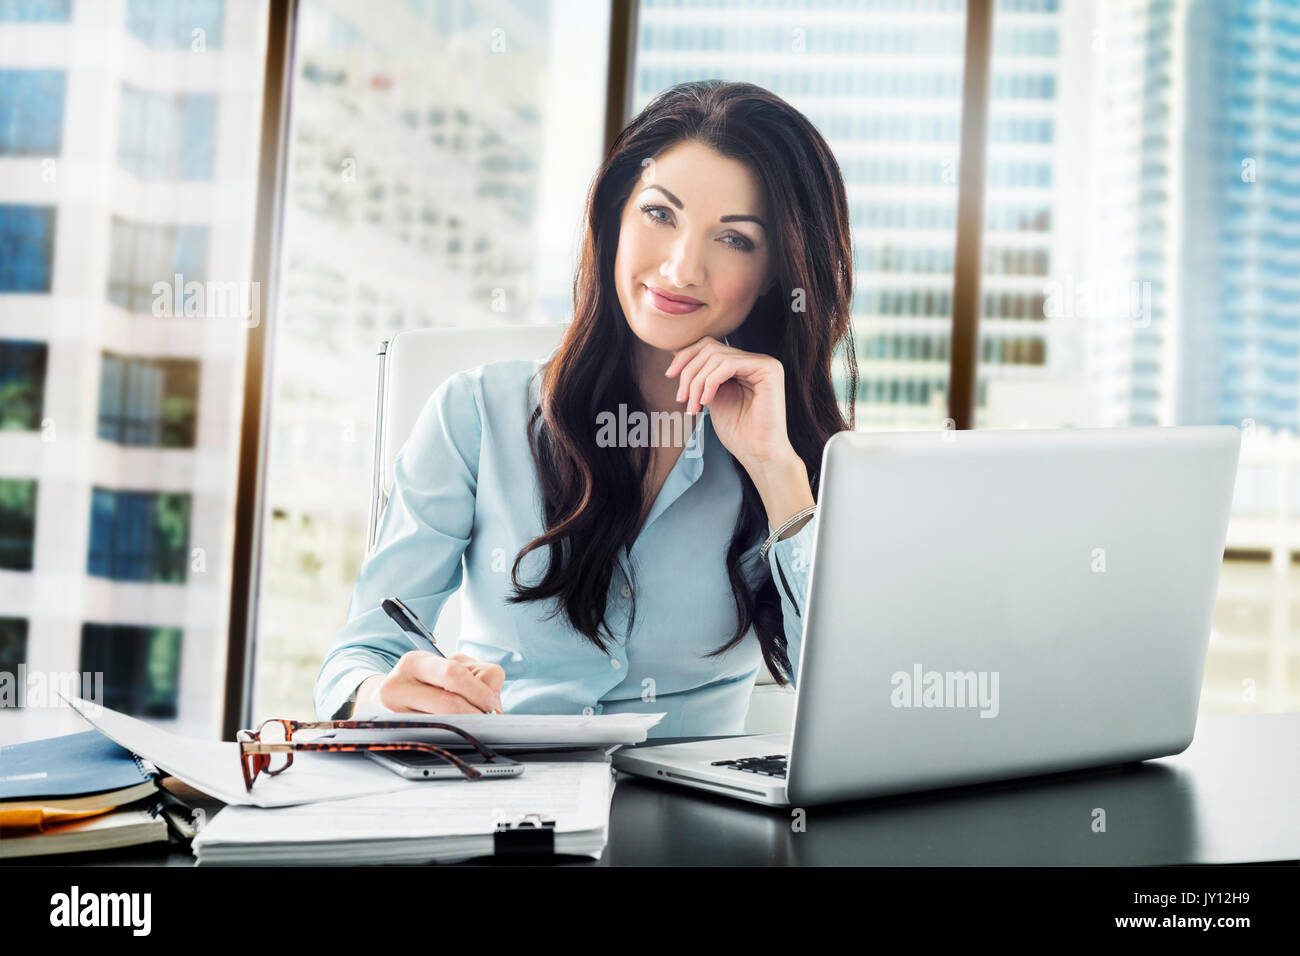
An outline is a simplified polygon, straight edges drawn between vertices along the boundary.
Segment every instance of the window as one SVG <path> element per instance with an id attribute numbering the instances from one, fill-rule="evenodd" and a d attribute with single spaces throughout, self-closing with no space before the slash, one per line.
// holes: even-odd
<path id="1" fill-rule="evenodd" d="M 67 21 L 70 16 L 72 0 L 0 0 L 0 22 L 28 22 Z"/>
<path id="2" fill-rule="evenodd" d="M 201 42 L 203 51 L 220 48 L 222 44 L 224 0 L 128 0 L 126 25 L 129 33 L 147 45 L 160 48 L 196 48 L 196 44 Z"/>
<path id="3" fill-rule="evenodd" d="M 14 699 L 4 701 L 0 706 L 20 707 L 26 694 L 19 691 L 17 685 L 17 677 L 19 666 L 25 664 L 27 660 L 28 621 L 24 618 L 12 617 L 0 617 L 0 674 L 9 675 L 13 681 Z"/>
<path id="4" fill-rule="evenodd" d="M 0 569 L 15 571 L 32 571 L 36 516 L 36 481 L 31 479 L 0 478 Z"/>
<path id="5" fill-rule="evenodd" d="M 212 179 L 217 96 L 210 93 L 178 93 L 166 91 L 144 91 L 128 85 L 122 85 L 118 140 L 118 161 L 121 168 L 145 180 L 207 180 Z"/>
<path id="6" fill-rule="evenodd" d="M 34 430 L 39 428 L 42 420 L 48 348 L 44 342 L 17 340 L 0 340 L 0 430 Z"/>
<path id="7" fill-rule="evenodd" d="M 182 288 L 192 281 L 202 281 L 207 258 L 208 230 L 206 226 L 194 225 L 133 223 L 114 217 L 111 224 L 108 300 L 132 312 L 151 312 L 161 296 L 153 290 L 156 284 L 164 283 L 169 291 L 165 293 L 167 309 L 171 309 L 172 290 L 177 284 Z"/>
<path id="8" fill-rule="evenodd" d="M 95 487 L 93 491 L 87 574 L 119 580 L 185 583 L 186 579 L 191 498 L 190 494 L 147 491 L 122 491 Z"/>
<path id="9" fill-rule="evenodd" d="M 101 439 L 122 444 L 182 448 L 194 448 L 198 406 L 199 363 L 195 360 L 126 357 L 105 352 L 102 357 L 98 434 Z"/>
<path id="10" fill-rule="evenodd" d="M 148 627 L 94 623 L 84 623 L 81 635 L 80 671 L 103 674 L 104 706 L 136 717 L 173 718 L 177 716 L 182 635 L 181 629 L 173 627 Z"/>
<path id="11" fill-rule="evenodd" d="M 56 211 L 54 207 L 22 204 L 0 204 L 0 293 L 42 293 L 50 291 Z"/>
<path id="12" fill-rule="evenodd" d="M 66 75 L 63 70 L 20 70 L 0 69 L 0 156 L 58 156 L 61 152 Z"/>

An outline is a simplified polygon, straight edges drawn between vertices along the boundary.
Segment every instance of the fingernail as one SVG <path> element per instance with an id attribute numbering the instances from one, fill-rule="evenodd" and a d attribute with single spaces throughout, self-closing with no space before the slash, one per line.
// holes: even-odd
<path id="1" fill-rule="evenodd" d="M 496 695 L 493 700 L 494 707 L 496 708 L 498 712 L 503 712 L 503 704 L 501 699 L 499 695 Z"/>

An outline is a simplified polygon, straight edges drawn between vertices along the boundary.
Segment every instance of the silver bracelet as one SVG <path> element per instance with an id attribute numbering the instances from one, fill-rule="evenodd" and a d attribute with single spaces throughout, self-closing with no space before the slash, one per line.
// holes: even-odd
<path id="1" fill-rule="evenodd" d="M 773 543 L 775 543 L 786 530 L 801 519 L 816 512 L 818 506 L 814 504 L 790 517 L 766 539 L 760 550 L 760 559 L 765 559 L 768 551 Z"/>

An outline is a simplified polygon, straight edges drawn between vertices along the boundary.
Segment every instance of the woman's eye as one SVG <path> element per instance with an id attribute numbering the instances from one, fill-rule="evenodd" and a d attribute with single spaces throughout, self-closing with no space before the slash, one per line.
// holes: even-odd
<path id="1" fill-rule="evenodd" d="M 663 207 L 655 206 L 642 206 L 641 208 L 642 212 L 648 215 L 657 212 L 665 212 L 665 218 L 659 218 L 656 216 L 651 216 L 652 221 L 658 223 L 664 223 L 668 221 L 666 217 L 666 212 Z"/>

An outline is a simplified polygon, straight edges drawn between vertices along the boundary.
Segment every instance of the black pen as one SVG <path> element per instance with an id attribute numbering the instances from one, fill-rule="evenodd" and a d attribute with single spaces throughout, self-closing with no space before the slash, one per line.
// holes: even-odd
<path id="1" fill-rule="evenodd" d="M 431 645 L 433 652 L 444 658 L 447 657 L 437 645 L 434 635 L 404 602 L 397 598 L 384 599 L 381 606 L 385 611 L 410 638 L 418 651 L 426 649 L 416 638 L 424 638 Z"/>

